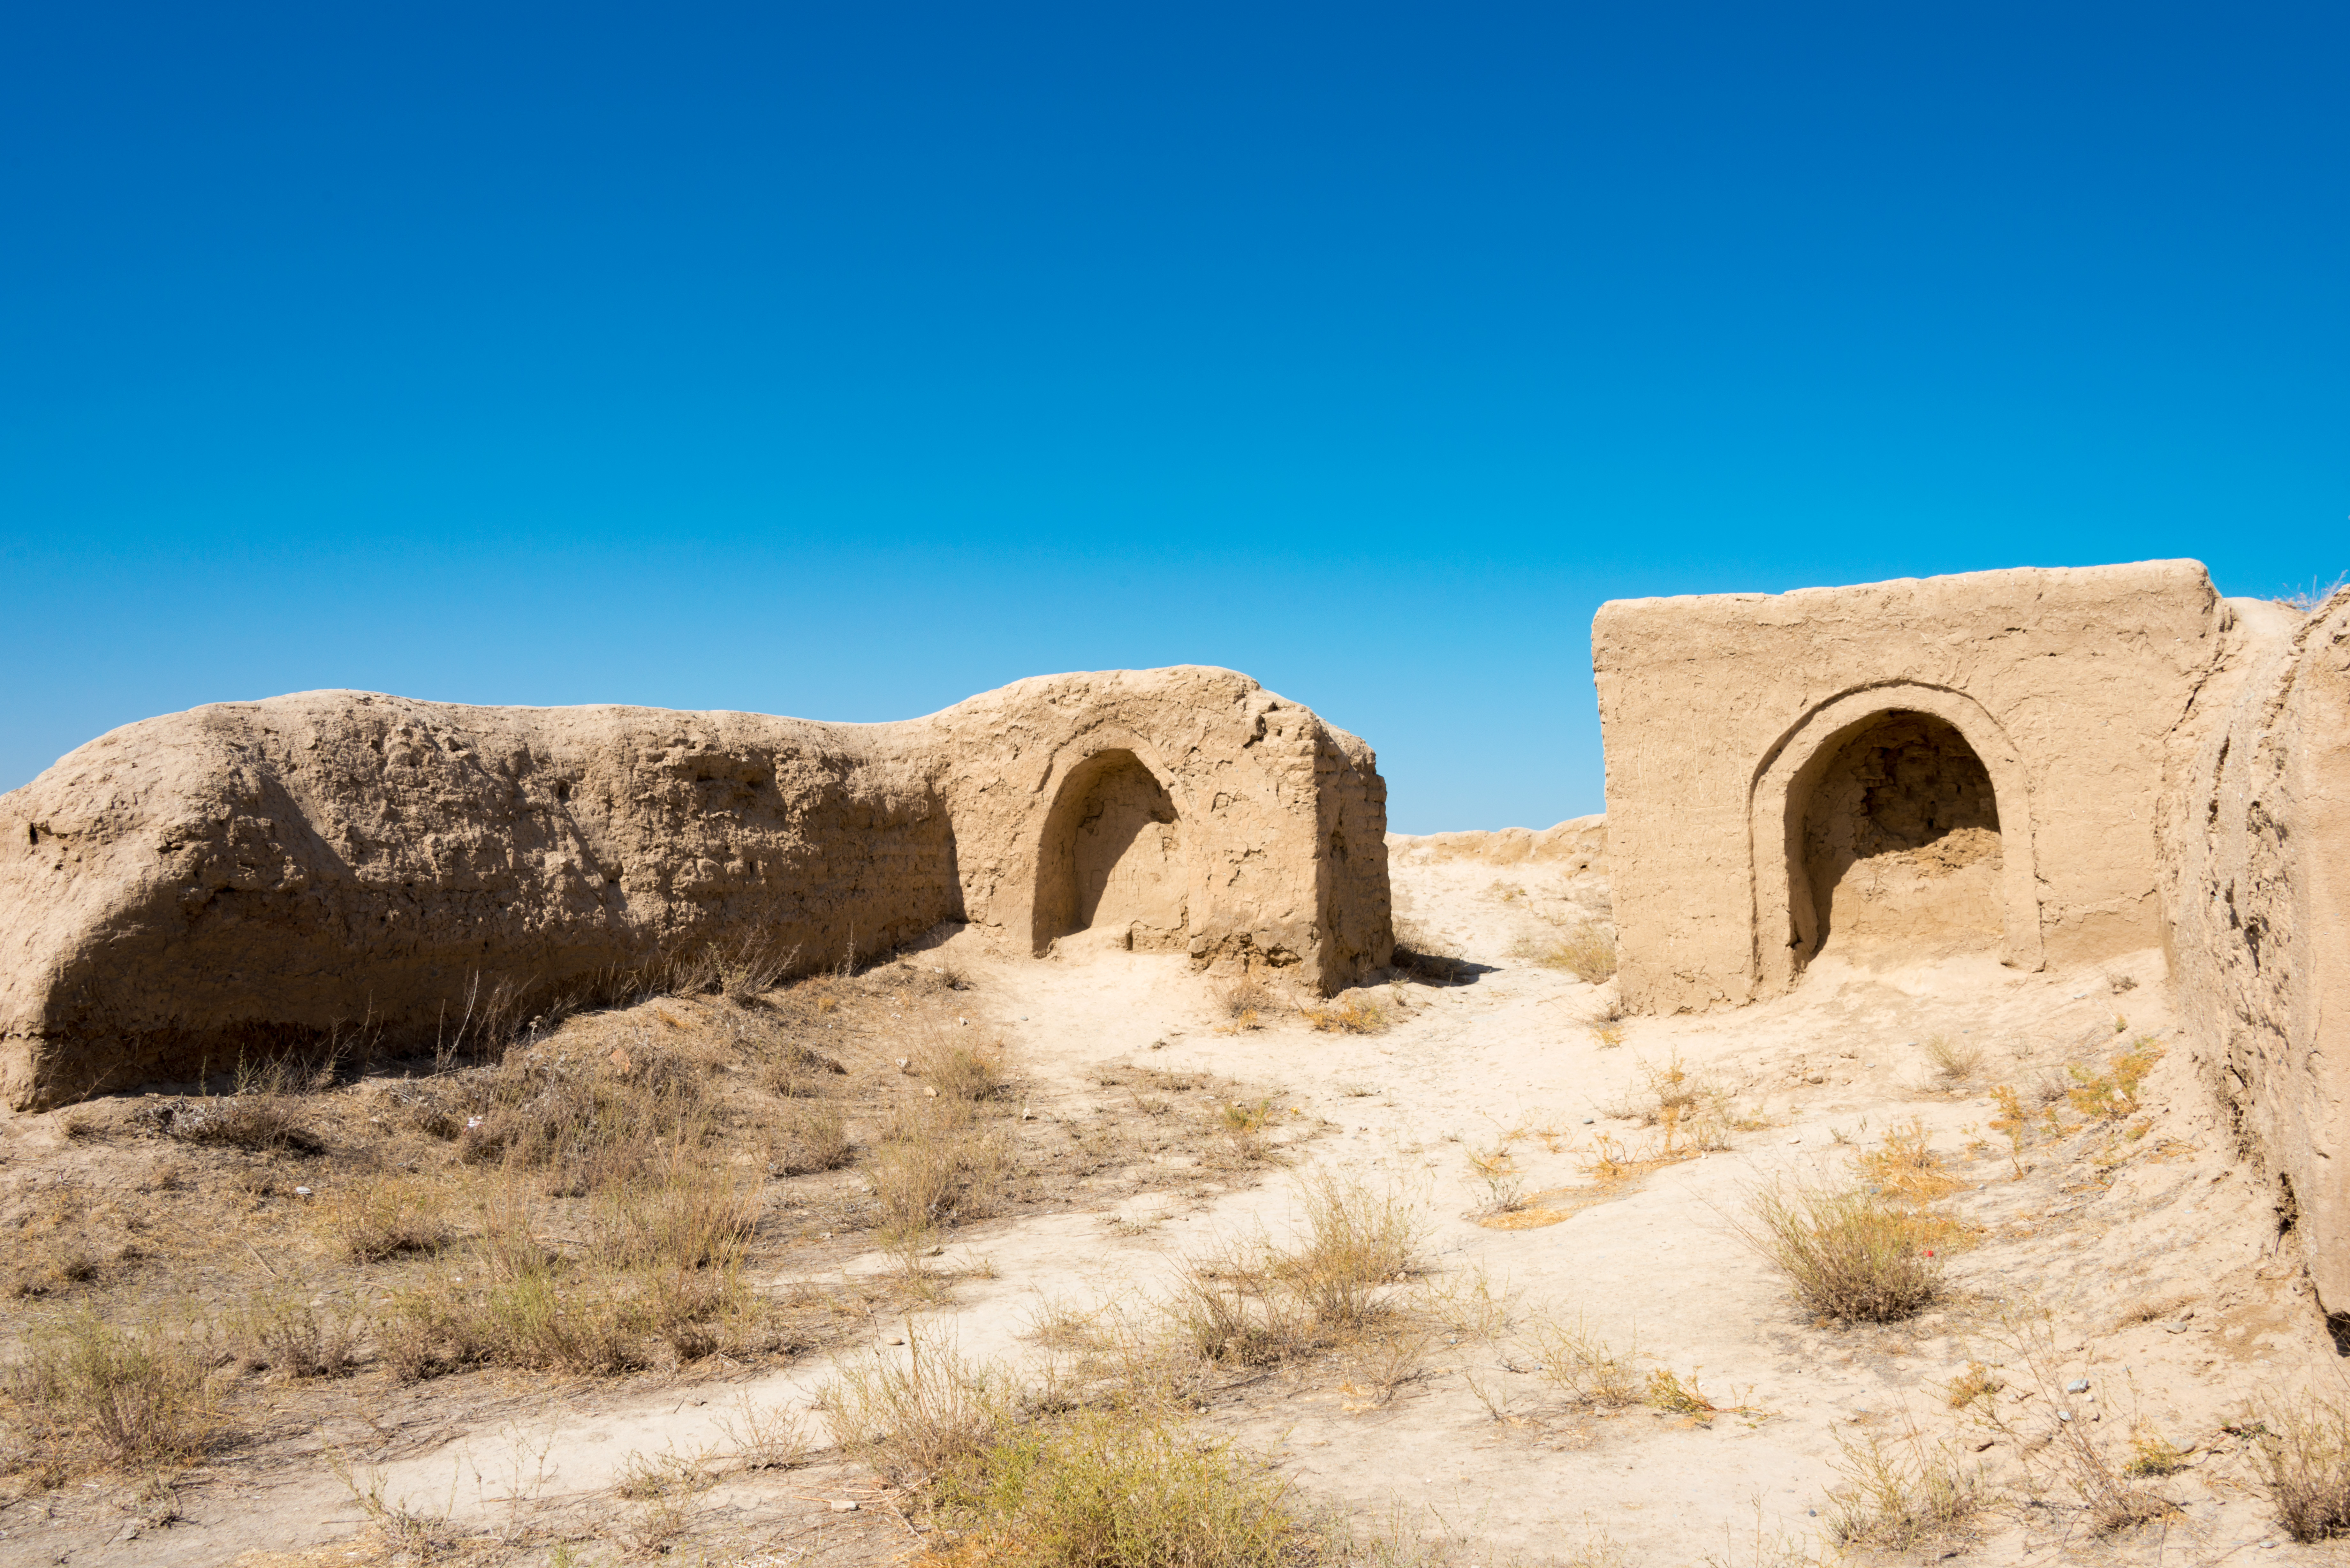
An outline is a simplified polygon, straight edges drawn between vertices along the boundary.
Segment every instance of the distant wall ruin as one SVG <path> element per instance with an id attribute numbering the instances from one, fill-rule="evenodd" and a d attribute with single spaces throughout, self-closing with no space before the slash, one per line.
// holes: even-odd
<path id="1" fill-rule="evenodd" d="M 1326 992 L 1367 978 L 1390 956 L 1383 784 L 1369 747 L 1236 672 L 1191 668 L 1035 678 L 907 722 L 846 726 L 751 714 L 622 708 L 482 709 L 337 691 L 205 707 L 129 725 L 77 750 L 30 784 L 0 796 L 0 1094 L 23 1107 L 300 1047 L 362 1026 L 394 1046 L 442 1035 L 485 983 L 542 1002 L 710 944 L 756 944 L 805 971 L 890 950 L 947 921 L 967 921 L 1023 953 L 1083 929 L 1117 946 L 1183 951 L 1199 964 L 1282 968 Z"/>

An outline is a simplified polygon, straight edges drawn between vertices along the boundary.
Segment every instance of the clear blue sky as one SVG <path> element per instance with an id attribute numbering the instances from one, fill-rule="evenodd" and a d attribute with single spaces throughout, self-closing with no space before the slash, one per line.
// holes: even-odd
<path id="1" fill-rule="evenodd" d="M 485 704 L 623 701 L 861 721 L 911 716 L 1032 672 L 1198 661 L 1243 669 L 1378 746 L 1399 829 L 1545 824 L 1603 804 L 1587 624 L 1605 597 L 1815 585 L 2005 566 L 2197 556 L 2229 593 L 2272 594 L 2350 567 L 2349 12 L 2338 5 L 121 5 L 87 0 L 0 17 L 0 788 L 117 723 L 204 701 L 340 685 Z"/>

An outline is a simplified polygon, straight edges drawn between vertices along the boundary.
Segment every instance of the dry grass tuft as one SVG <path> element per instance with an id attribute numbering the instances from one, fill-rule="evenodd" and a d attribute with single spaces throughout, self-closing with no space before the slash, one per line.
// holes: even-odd
<path id="1" fill-rule="evenodd" d="M 1257 1021 L 1276 1008 L 1277 1001 L 1271 988 L 1253 976 L 1245 976 L 1218 989 L 1216 1004 L 1228 1021 L 1249 1027 L 1256 1027 Z"/>
<path id="2" fill-rule="evenodd" d="M 788 1098 L 810 1098 L 825 1093 L 827 1075 L 844 1075 L 847 1070 L 841 1063 L 806 1047 L 795 1044 L 787 1045 L 759 1067 L 759 1080 L 768 1090 Z"/>
<path id="3" fill-rule="evenodd" d="M 291 1096 L 265 1088 L 251 1088 L 230 1095 L 180 1102 L 164 1113 L 170 1136 L 192 1144 L 238 1148 L 253 1152 L 317 1156 L 326 1152 L 325 1142 L 298 1118 L 298 1103 Z"/>
<path id="4" fill-rule="evenodd" d="M 205 1376 L 202 1347 L 187 1334 L 175 1333 L 152 1321 L 135 1327 L 118 1326 L 86 1309 L 30 1325 L 26 1332 L 24 1358 L 10 1373 L 8 1386 L 20 1434 L 57 1460 L 86 1453 L 102 1461 L 136 1469 L 193 1460 L 221 1437 L 224 1426 L 215 1397 Z"/>
<path id="5" fill-rule="evenodd" d="M 2132 1458 L 2125 1467 L 2126 1473 L 2135 1476 L 2153 1478 L 2170 1475 L 2185 1468 L 2189 1452 L 2179 1449 L 2157 1434 L 2149 1431 L 2136 1433 L 2131 1439 Z"/>
<path id="6" fill-rule="evenodd" d="M 2277 1512 L 2278 1521 L 2296 1542 L 2310 1542 L 2350 1534 L 2350 1413 L 2342 1404 L 2310 1393 L 2296 1400 L 2271 1400 L 2262 1410 L 2264 1432 L 2256 1440 L 2260 1478 Z"/>
<path id="7" fill-rule="evenodd" d="M 2022 1368 L 2035 1397 L 2013 1407 L 1985 1400 L 1975 1408 L 1975 1418 L 2010 1441 L 2035 1497 L 2045 1483 L 2034 1471 L 2061 1480 L 2074 1494 L 2092 1530 L 2103 1536 L 2127 1531 L 2175 1511 L 2169 1501 L 2136 1484 L 2128 1478 L 2147 1472 L 2116 1465 L 2108 1451 L 2112 1440 L 2097 1423 L 2074 1417 L 2083 1408 L 2065 1385 L 2064 1360 L 2050 1316 L 2043 1313 L 2007 1314 L 1991 1338 L 2005 1350 L 2005 1366 Z M 2018 1429 L 2017 1420 L 2026 1421 L 2033 1429 Z"/>
<path id="8" fill-rule="evenodd" d="M 928 1343 L 910 1323 L 904 1358 L 876 1350 L 843 1359 L 817 1397 L 835 1439 L 841 1449 L 890 1480 L 904 1484 L 926 1481 L 988 1449 L 1010 1426 L 1013 1415 L 1011 1390 L 1001 1369 L 964 1359 L 951 1346 Z"/>
<path id="9" fill-rule="evenodd" d="M 1387 1028 L 1389 1022 L 1384 1011 L 1375 1002 L 1358 994 L 1349 993 L 1341 996 L 1326 1007 L 1303 1006 L 1299 1011 L 1314 1031 L 1360 1034 L 1376 1033 Z"/>
<path id="10" fill-rule="evenodd" d="M 1307 1223 L 1304 1244 L 1275 1262 L 1272 1272 L 1305 1302 L 1317 1322 L 1335 1327 L 1357 1327 L 1377 1313 L 1376 1294 L 1381 1287 L 1404 1282 L 1413 1265 L 1415 1252 L 1427 1227 L 1426 1217 L 1391 1189 L 1382 1193 L 1326 1171 L 1306 1179 L 1300 1189 Z"/>
<path id="11" fill-rule="evenodd" d="M 749 933 L 733 942 L 713 942 L 670 961 L 666 974 L 647 977 L 641 983 L 679 995 L 719 994 L 739 1004 L 750 1004 L 774 988 L 796 964 L 799 950 Z"/>
<path id="12" fill-rule="evenodd" d="M 1587 920 L 1578 925 L 1571 933 L 1556 940 L 1532 948 L 1527 954 L 1542 966 L 1571 972 L 1579 981 L 1596 985 L 1615 976 L 1617 969 L 1617 944 L 1611 929 L 1602 922 Z"/>
<path id="13" fill-rule="evenodd" d="M 1981 1470 L 1965 1467 L 1950 1445 L 1929 1443 L 1913 1426 L 1904 1436 L 1888 1442 L 1871 1435 L 1859 1443 L 1839 1438 L 1844 1459 L 1835 1467 L 1843 1481 L 1830 1501 L 1830 1533 L 1841 1545 L 1906 1553 L 1962 1533 L 1982 1503 Z"/>
<path id="14" fill-rule="evenodd" d="M 1970 1362 L 1965 1370 L 1944 1387 L 1946 1403 L 1953 1409 L 1963 1408 L 1978 1401 L 1987 1401 L 2006 1386 L 2004 1381 L 1994 1375 L 1980 1361 Z"/>
<path id="15" fill-rule="evenodd" d="M 397 1378 L 411 1382 L 479 1365 L 611 1376 L 652 1365 L 662 1346 L 681 1364 L 707 1355 L 733 1338 L 756 1334 L 762 1308 L 742 1276 L 757 1211 L 756 1196 L 726 1171 L 686 1151 L 672 1151 L 664 1163 L 597 1194 L 587 1218 L 588 1234 L 576 1254 L 562 1254 L 539 1238 L 539 1218 L 519 1189 L 509 1186 L 484 1201 L 478 1232 L 421 1282 L 395 1294 L 377 1333 L 380 1351 Z"/>
<path id="16" fill-rule="evenodd" d="M 910 1062 L 910 1071 L 941 1096 L 970 1103 L 998 1097 L 1006 1085 L 999 1069 L 978 1047 L 939 1033 L 916 1047 Z"/>
<path id="17" fill-rule="evenodd" d="M 1030 1568 L 1290 1568 L 1316 1555 L 1308 1529 L 1288 1504 L 1288 1485 L 1223 1441 L 1202 1439 L 1176 1422 L 1124 1412 L 1085 1412 L 1061 1420 L 1020 1428 L 952 1462 L 941 1478 L 938 1494 L 946 1519 L 966 1537 L 959 1561 L 1026 1565 Z"/>
<path id="18" fill-rule="evenodd" d="M 294 1378 L 338 1378 L 358 1371 L 365 1319 L 356 1309 L 311 1304 L 281 1287 L 254 1295 L 230 1316 L 225 1328 L 232 1357 L 247 1370 L 266 1370 Z"/>
<path id="19" fill-rule="evenodd" d="M 437 1192 L 411 1180 L 395 1178 L 364 1180 L 328 1193 L 321 1205 L 322 1225 L 333 1246 L 354 1262 L 374 1262 L 401 1255 L 437 1252 L 451 1239 L 444 1204 Z"/>
<path id="20" fill-rule="evenodd" d="M 1326 1172 L 1302 1184 L 1305 1233 L 1284 1251 L 1262 1241 L 1233 1246 L 1190 1262 L 1167 1309 L 1180 1336 L 1203 1358 L 1251 1366 L 1271 1365 L 1306 1354 L 1336 1337 L 1359 1334 L 1389 1314 L 1381 1290 L 1407 1281 L 1427 1221 L 1415 1207 L 1393 1192 L 1378 1192 Z"/>
<path id="21" fill-rule="evenodd" d="M 1750 1201 L 1749 1219 L 1736 1227 L 1738 1235 L 1786 1275 L 1802 1303 L 1820 1317 L 1839 1322 L 1892 1322 L 1915 1314 L 1941 1291 L 1941 1262 L 1930 1242 L 1940 1229 L 1934 1218 L 1903 1210 L 1866 1191 L 1773 1188 L 1756 1193 Z"/>
<path id="22" fill-rule="evenodd" d="M 2162 1048 L 2152 1037 L 2142 1037 L 2114 1058 L 2106 1072 L 2099 1075 L 2075 1064 L 2067 1070 L 2074 1083 L 2065 1092 L 2066 1100 L 2076 1114 L 2102 1120 L 2116 1120 L 2135 1115 L 2141 1109 L 2137 1096 L 2144 1080 L 2165 1054 Z"/>
<path id="23" fill-rule="evenodd" d="M 1938 1034 L 1926 1041 L 1924 1050 L 1938 1076 L 1947 1085 L 1955 1086 L 1969 1081 L 1981 1066 L 1982 1055 L 1981 1048 L 1969 1043 L 1954 1042 L 1945 1035 Z"/>
<path id="24" fill-rule="evenodd" d="M 1694 1368 L 1686 1381 L 1668 1368 L 1660 1366 L 1652 1370 L 1646 1384 L 1645 1403 L 1657 1409 L 1677 1414 L 1698 1415 L 1715 1412 L 1719 1408 L 1702 1395 Z"/>
<path id="25" fill-rule="evenodd" d="M 1613 1407 L 1631 1406 L 1641 1401 L 1642 1386 L 1636 1370 L 1637 1340 L 1617 1352 L 1593 1332 L 1580 1314 L 1571 1326 L 1544 1316 L 1530 1324 L 1536 1361 L 1543 1376 L 1571 1398 L 1584 1404 Z"/>
<path id="26" fill-rule="evenodd" d="M 778 1174 L 790 1177 L 839 1168 L 851 1161 L 853 1151 L 844 1115 L 837 1106 L 819 1100 L 795 1101 L 779 1119 L 778 1136 L 771 1148 L 770 1164 Z"/>
<path id="27" fill-rule="evenodd" d="M 933 1098 L 908 1096 L 894 1106 L 866 1161 L 865 1176 L 882 1211 L 881 1239 L 888 1244 L 909 1248 L 937 1227 L 966 1222 L 995 1212 L 1004 1200 L 1014 1160 L 1008 1137 L 999 1129 L 981 1127 L 976 1122 L 971 1100 L 941 1096 Z"/>
<path id="28" fill-rule="evenodd" d="M 1878 1148 L 1864 1153 L 1857 1159 L 1863 1177 L 1882 1192 L 1914 1204 L 1930 1203 L 1956 1190 L 1960 1184 L 1945 1168 L 1940 1158 L 1929 1147 L 1929 1137 L 1919 1119 L 1913 1116 L 1907 1127 L 1889 1129 Z"/>

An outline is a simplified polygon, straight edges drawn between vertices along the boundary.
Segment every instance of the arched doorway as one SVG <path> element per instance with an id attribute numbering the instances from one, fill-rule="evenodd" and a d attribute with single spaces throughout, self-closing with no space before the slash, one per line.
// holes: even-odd
<path id="1" fill-rule="evenodd" d="M 2029 792 L 2022 765 L 1998 726 L 1974 700 L 1947 689 L 1896 683 L 1853 692 L 1820 705 L 1787 732 L 1757 767 L 1750 809 L 1755 903 L 1755 971 L 1761 995 L 1784 990 L 1834 940 L 1837 950 L 1946 954 L 1977 947 L 1992 948 L 2008 965 L 2034 970 L 2043 962 Z"/>
<path id="2" fill-rule="evenodd" d="M 1955 725 L 1930 714 L 1894 709 L 1861 723 L 1830 752 L 1802 801 L 1801 851 L 1810 909 L 1797 910 L 1797 961 L 1805 963 L 1835 942 L 1847 950 L 1895 949 L 1925 954 L 1997 947 L 2003 932 L 2001 890 L 2002 848 L 1996 793 L 1987 769 Z"/>
<path id="3" fill-rule="evenodd" d="M 1040 952 L 1055 940 L 1079 931 L 1104 931 L 1116 945 L 1139 950 L 1181 947 L 1188 940 L 1188 894 L 1180 815 L 1165 785 L 1132 751 L 1112 750 L 1092 755 L 1069 771 L 1048 815 L 1039 852 L 1034 943 Z"/>

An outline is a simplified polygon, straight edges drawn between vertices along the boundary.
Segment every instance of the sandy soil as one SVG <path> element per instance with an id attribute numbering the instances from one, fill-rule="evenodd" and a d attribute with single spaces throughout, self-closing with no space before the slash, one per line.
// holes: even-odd
<path id="1" fill-rule="evenodd" d="M 2284 1540 L 2254 1481 L 2241 1427 L 2262 1393 L 2339 1382 L 2338 1357 L 2269 1182 L 2242 1163 L 2177 1048 L 2152 1073 L 2141 1116 L 2097 1123 L 2065 1110 L 2061 1090 L 2141 1036 L 2175 1044 L 2159 952 L 2085 972 L 2016 973 L 1979 954 L 1871 971 L 1825 955 L 1794 995 L 1727 1015 L 1624 1021 L 1618 1045 L 1593 1032 L 1610 992 L 1519 957 L 1565 921 L 1605 917 L 1605 890 L 1586 868 L 1397 856 L 1399 915 L 1471 963 L 1457 984 L 1409 980 L 1368 992 L 1390 1022 L 1376 1033 L 1318 1032 L 1293 1014 L 1234 1033 L 1212 980 L 1174 957 L 1082 949 L 1045 961 L 999 958 L 958 937 L 931 956 L 972 974 L 966 1007 L 1011 1050 L 1032 1118 L 1079 1127 L 1138 1096 L 1136 1072 L 1283 1092 L 1290 1168 L 1243 1181 L 1186 1181 L 1180 1151 L 1159 1151 L 1149 1180 L 1104 1177 L 1091 1203 L 958 1231 L 935 1265 L 956 1277 L 946 1300 L 869 1329 L 872 1348 L 891 1355 L 909 1331 L 1040 1376 L 1049 1357 L 1034 1330 L 1057 1310 L 1119 1303 L 1144 1311 L 1190 1257 L 1232 1237 L 1295 1225 L 1299 1180 L 1329 1170 L 1405 1194 L 1426 1213 L 1424 1289 L 1508 1303 L 1492 1334 L 1439 1333 L 1419 1372 L 1384 1402 L 1364 1397 L 1335 1363 L 1242 1382 L 1201 1417 L 1273 1459 L 1309 1502 L 1347 1514 L 1366 1534 L 1449 1542 L 1461 1561 L 1769 1563 L 1833 1559 L 1828 1503 L 1853 1447 L 1917 1430 L 1983 1470 L 1993 1499 L 1969 1535 L 1935 1549 L 1967 1563 L 2334 1561 Z M 353 1563 L 395 1550 L 327 1459 L 332 1447 L 356 1456 L 356 1488 L 441 1521 L 452 1540 L 555 1509 L 619 1521 L 576 1561 L 624 1555 L 628 1508 L 612 1492 L 632 1462 L 725 1446 L 724 1417 L 742 1404 L 806 1409 L 832 1359 L 808 1355 L 776 1369 L 680 1376 L 624 1398 L 522 1378 L 482 1382 L 479 1409 L 441 1412 L 446 1437 L 411 1437 L 371 1464 L 350 1420 L 259 1485 L 225 1475 L 182 1486 L 176 1522 L 146 1525 L 129 1483 L 0 1508 L 0 1562 Z M 1817 1323 L 1737 1233 L 1752 1193 L 1773 1182 L 1847 1180 L 1858 1156 L 1914 1122 L 1959 1184 L 1947 1204 L 1966 1227 L 1946 1303 L 1899 1325 L 1845 1330 Z M 780 1563 L 903 1559 L 920 1544 L 887 1490 L 854 1467 L 822 1459 L 806 1469 L 733 1473 L 697 1501 L 692 1539 L 716 1558 Z M 2189 1451 L 2185 1469 L 2145 1484 L 2176 1506 L 2163 1521 L 2101 1539 L 2053 1465 L 2064 1449 L 2020 1333 L 2044 1323 L 2041 1372 L 2117 1467 L 2141 1433 Z M 1714 1410 L 1599 1409 L 1574 1403 L 1537 1372 L 1535 1328 L 1573 1322 L 1696 1386 Z M 1652 1120 L 1657 1076 L 1676 1070 L 1725 1096 L 1739 1130 L 1693 1158 Z M 1943 1387 L 1977 1361 L 2003 1381 L 2001 1435 L 1948 1403 Z M 2002 1083 L 2059 1109 L 2012 1158 L 1988 1091 Z M 1937 1036 L 1981 1064 L 1954 1084 L 1929 1058 Z M 887 1258 L 827 1258 L 825 1279 L 887 1272 Z M 1518 1186 L 1520 1208 L 1500 1214 L 1480 1161 Z M 38 1138 L 21 1117 L 9 1148 L 21 1169 Z"/>

